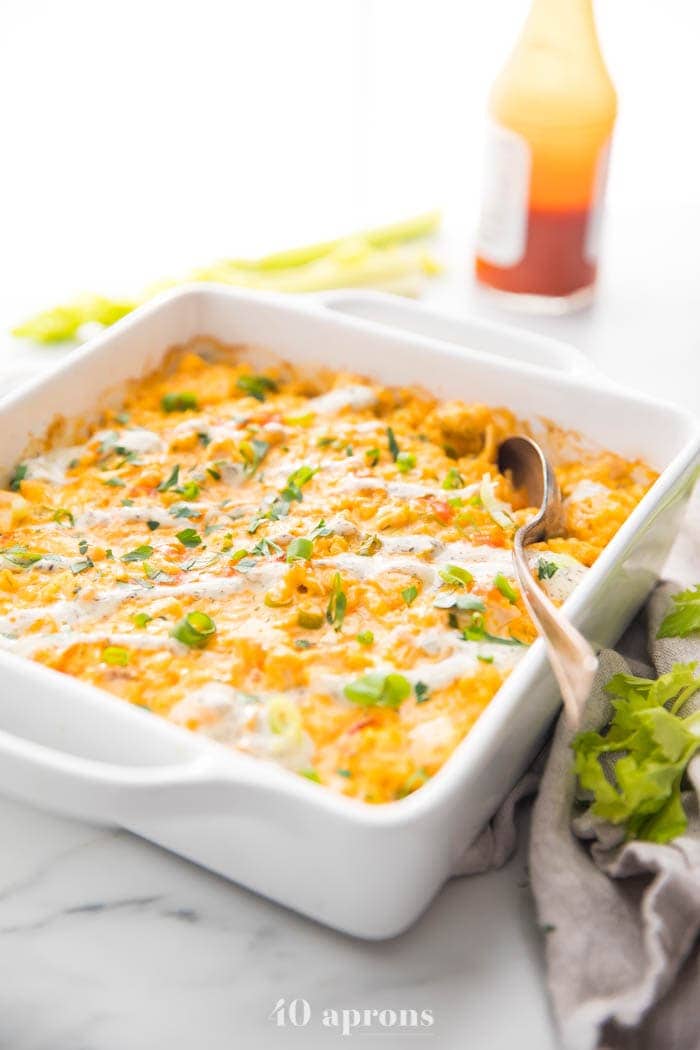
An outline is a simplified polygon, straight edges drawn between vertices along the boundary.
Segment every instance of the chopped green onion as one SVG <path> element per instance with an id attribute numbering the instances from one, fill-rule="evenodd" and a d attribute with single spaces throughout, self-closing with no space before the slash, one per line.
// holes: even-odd
<path id="1" fill-rule="evenodd" d="M 196 395 L 190 392 L 173 392 L 164 394 L 161 400 L 161 408 L 165 413 L 180 412 L 198 409 L 198 403 Z"/>
<path id="2" fill-rule="evenodd" d="M 448 471 L 446 476 L 442 483 L 442 488 L 445 490 L 450 490 L 462 488 L 464 484 L 463 479 L 459 472 L 456 468 L 452 467 Z"/>
<path id="3" fill-rule="evenodd" d="M 125 482 L 121 479 L 117 477 L 111 477 L 102 481 L 106 486 L 115 487 L 125 487 Z"/>
<path id="4" fill-rule="evenodd" d="M 387 437 L 388 448 L 393 460 L 396 462 L 400 454 L 400 451 L 393 429 L 389 426 L 386 431 Z"/>
<path id="5" fill-rule="evenodd" d="M 150 531 L 155 531 L 160 527 L 160 523 L 156 520 L 147 520 L 147 526 Z"/>
<path id="6" fill-rule="evenodd" d="M 483 663 L 487 664 L 491 664 L 495 661 L 493 655 L 487 656 L 481 654 L 477 654 L 477 660 Z"/>
<path id="7" fill-rule="evenodd" d="M 297 560 L 309 560 L 313 552 L 313 541 L 307 538 L 295 538 L 290 543 L 287 549 L 287 561 L 290 562 Z"/>
<path id="8" fill-rule="evenodd" d="M 398 468 L 401 473 L 407 473 L 416 466 L 416 456 L 408 452 L 399 452 L 396 458 L 396 463 Z"/>
<path id="9" fill-rule="evenodd" d="M 299 610 L 297 617 L 297 622 L 299 626 L 305 629 L 316 630 L 322 628 L 324 621 L 324 617 L 322 614 L 304 610 Z"/>
<path id="10" fill-rule="evenodd" d="M 28 465 L 25 463 L 18 463 L 16 466 L 9 480 L 9 488 L 13 491 L 19 491 L 20 487 L 20 482 L 26 478 L 28 469 Z"/>
<path id="11" fill-rule="evenodd" d="M 480 624 L 475 624 L 464 629 L 462 635 L 465 641 L 484 642 L 514 646 L 525 646 L 526 644 L 512 637 L 507 638 L 493 635 L 488 632 Z"/>
<path id="12" fill-rule="evenodd" d="M 519 597 L 519 592 L 515 589 L 504 575 L 499 572 L 494 579 L 494 585 L 499 592 L 512 604 L 516 603 Z"/>
<path id="13" fill-rule="evenodd" d="M 262 375 L 247 374 L 239 376 L 236 382 L 236 387 L 242 392 L 252 397 L 261 402 L 265 401 L 268 392 L 274 392 L 278 389 L 275 381 L 269 377 Z"/>
<path id="14" fill-rule="evenodd" d="M 253 475 L 268 453 L 270 446 L 268 442 L 257 439 L 253 439 L 250 441 L 245 441 L 240 444 L 239 449 L 245 464 L 245 472 L 249 477 Z"/>
<path id="15" fill-rule="evenodd" d="M 186 528 L 176 534 L 176 537 L 182 545 L 188 548 L 195 548 L 202 544 L 202 540 L 199 534 L 193 528 Z"/>
<path id="16" fill-rule="evenodd" d="M 328 623 L 337 631 L 341 630 L 346 611 L 347 603 L 347 598 L 342 586 L 342 580 L 339 573 L 335 573 L 333 579 L 331 592 L 326 612 L 326 618 Z"/>
<path id="17" fill-rule="evenodd" d="M 376 448 L 367 449 L 365 452 L 365 457 L 367 464 L 371 467 L 376 466 L 379 461 L 380 457 L 380 449 Z"/>
<path id="18" fill-rule="evenodd" d="M 27 568 L 40 560 L 43 556 L 41 553 L 30 551 L 26 548 L 19 546 L 12 547 L 3 549 L 1 553 L 4 558 L 12 564 L 18 567 Z"/>
<path id="19" fill-rule="evenodd" d="M 53 521 L 60 524 L 67 522 L 72 527 L 74 526 L 75 522 L 73 514 L 68 510 L 64 508 L 57 508 L 52 517 Z"/>
<path id="20" fill-rule="evenodd" d="M 346 698 L 360 706 L 367 707 L 375 706 L 389 708 L 397 708 L 409 695 L 411 691 L 410 683 L 402 674 L 392 673 L 385 675 L 378 673 L 369 673 L 344 686 L 344 693 Z"/>
<path id="21" fill-rule="evenodd" d="M 513 527 L 514 521 L 510 511 L 510 507 L 496 496 L 494 484 L 489 473 L 485 473 L 482 478 L 479 495 L 484 508 L 495 523 L 504 529 L 509 529 Z"/>
<path id="22" fill-rule="evenodd" d="M 152 619 L 150 615 L 144 612 L 134 614 L 132 618 L 134 623 L 136 627 L 140 628 L 144 628 Z"/>
<path id="23" fill-rule="evenodd" d="M 447 592 L 449 593 L 440 594 L 436 597 L 433 604 L 435 608 L 446 609 L 456 608 L 462 611 L 485 611 L 486 606 L 482 600 L 473 594 L 461 594 L 454 592 Z"/>
<path id="24" fill-rule="evenodd" d="M 186 501 L 193 501 L 197 499 L 200 493 L 200 487 L 197 482 L 190 480 L 183 485 L 179 491 L 182 496 L 182 499 Z"/>
<path id="25" fill-rule="evenodd" d="M 107 646 L 102 653 L 102 661 L 110 665 L 117 666 L 126 666 L 129 661 L 129 652 L 124 648 L 116 646 Z"/>
<path id="26" fill-rule="evenodd" d="M 443 581 L 454 586 L 465 587 L 473 582 L 473 575 L 466 569 L 459 566 L 449 564 L 438 572 Z"/>
<path id="27" fill-rule="evenodd" d="M 364 630 L 357 635 L 357 640 L 359 644 L 366 646 L 372 645 L 374 641 L 374 633 L 370 630 Z"/>
<path id="28" fill-rule="evenodd" d="M 205 613 L 198 611 L 194 611 L 189 613 L 172 628 L 171 635 L 183 644 L 191 648 L 205 648 L 216 631 L 216 627 L 212 619 Z"/>
<path id="29" fill-rule="evenodd" d="M 300 775 L 311 781 L 318 783 L 322 783 L 319 775 L 314 769 L 309 769 L 300 771 Z"/>

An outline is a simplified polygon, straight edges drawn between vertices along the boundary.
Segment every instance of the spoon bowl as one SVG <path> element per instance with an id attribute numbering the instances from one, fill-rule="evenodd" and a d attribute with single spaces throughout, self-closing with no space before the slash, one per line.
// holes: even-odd
<path id="1" fill-rule="evenodd" d="M 566 714 L 572 727 L 577 727 L 598 666 L 598 661 L 593 648 L 537 584 L 532 574 L 526 552 L 527 545 L 563 535 L 564 515 L 561 495 L 553 468 L 539 445 L 529 437 L 515 436 L 505 440 L 499 448 L 498 465 L 500 473 L 509 473 L 515 486 L 526 490 L 529 505 L 538 507 L 537 513 L 515 532 L 512 556 L 515 572 L 527 608 L 547 647 L 549 660 L 560 687 Z"/>

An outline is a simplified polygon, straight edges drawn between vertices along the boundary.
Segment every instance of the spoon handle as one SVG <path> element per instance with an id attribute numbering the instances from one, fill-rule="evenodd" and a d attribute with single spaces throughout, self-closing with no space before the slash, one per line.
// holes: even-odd
<path id="1" fill-rule="evenodd" d="M 560 688 L 567 717 L 572 728 L 577 728 L 586 701 L 590 693 L 598 662 L 593 648 L 539 587 L 532 576 L 525 553 L 523 538 L 524 529 L 519 529 L 514 537 L 513 562 L 525 604 L 534 622 L 547 645 L 549 660 Z"/>

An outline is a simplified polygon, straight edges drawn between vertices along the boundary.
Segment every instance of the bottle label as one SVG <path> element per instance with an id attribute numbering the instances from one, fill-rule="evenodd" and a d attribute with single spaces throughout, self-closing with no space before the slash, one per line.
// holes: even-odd
<path id="1" fill-rule="evenodd" d="M 596 165 L 591 198 L 591 203 L 586 230 L 584 246 L 584 256 L 588 264 L 595 265 L 598 259 L 601 229 L 609 163 L 611 139 L 606 142 L 601 148 Z"/>
<path id="2" fill-rule="evenodd" d="M 484 173 L 482 210 L 477 237 L 477 255 L 486 262 L 497 266 L 508 267 L 516 265 L 524 257 L 527 238 L 527 225 L 531 162 L 530 149 L 525 139 L 517 133 L 498 124 L 491 123 L 488 132 Z"/>

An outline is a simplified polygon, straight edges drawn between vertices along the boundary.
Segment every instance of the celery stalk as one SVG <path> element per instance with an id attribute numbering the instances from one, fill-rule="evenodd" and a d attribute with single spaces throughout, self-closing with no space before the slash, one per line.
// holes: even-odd
<path id="1" fill-rule="evenodd" d="M 439 213 L 430 212 L 396 224 L 377 228 L 357 235 L 281 252 L 252 260 L 221 260 L 209 266 L 195 270 L 183 278 L 161 281 L 134 300 L 114 300 L 90 294 L 39 313 L 13 329 L 12 335 L 42 343 L 55 343 L 75 339 L 84 325 L 96 322 L 107 327 L 162 290 L 192 281 L 208 281 L 258 290 L 303 293 L 345 287 L 368 287 L 410 295 L 418 294 L 423 278 L 439 272 L 439 266 L 420 241 L 436 231 L 439 223 Z"/>

